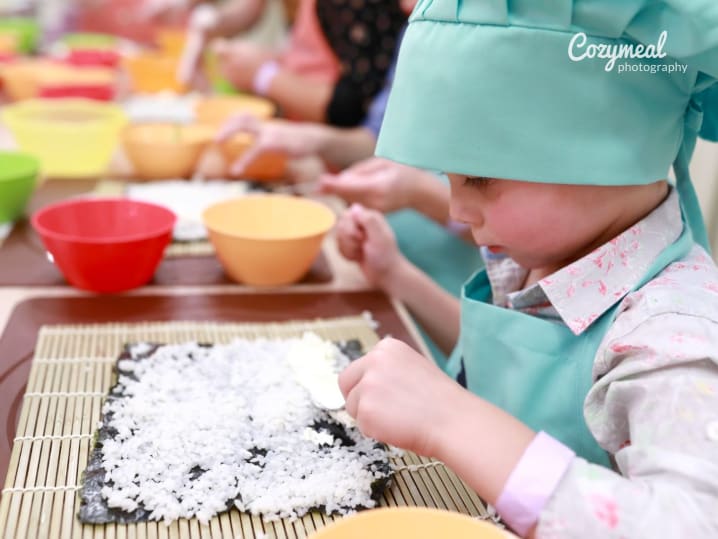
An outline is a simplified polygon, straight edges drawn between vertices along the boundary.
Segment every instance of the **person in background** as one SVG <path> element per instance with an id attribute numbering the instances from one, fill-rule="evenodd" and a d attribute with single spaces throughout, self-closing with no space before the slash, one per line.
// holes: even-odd
<path id="1" fill-rule="evenodd" d="M 706 250 L 707 238 L 687 167 L 698 135 L 718 140 L 716 85 L 718 78 L 718 13 L 712 0 L 671 3 L 640 1 L 617 11 L 613 2 L 578 2 L 482 4 L 449 0 L 424 0 L 417 7 L 407 30 L 376 154 L 410 165 L 450 171 L 452 217 L 469 225 L 487 265 L 465 283 L 460 303 L 402 258 L 380 213 L 353 207 L 337 226 L 342 253 L 359 263 L 368 279 L 404 301 L 446 349 L 459 342 L 449 361 L 448 377 L 405 344 L 388 337 L 341 373 L 339 382 L 348 410 L 363 433 L 377 440 L 441 460 L 498 510 L 504 521 L 522 536 L 544 538 L 710 537 L 718 535 L 718 319 L 718 269 Z M 626 54 L 612 65 L 595 51 L 627 49 L 651 51 L 649 57 Z M 665 180 L 672 164 L 676 184 Z"/>
<path id="2" fill-rule="evenodd" d="M 286 39 L 287 31 L 287 20 L 282 0 L 227 0 L 223 2 L 215 2 L 204 0 L 147 0 L 140 13 L 140 18 L 159 24 L 185 26 L 187 30 L 187 39 L 178 70 L 178 79 L 189 85 L 196 80 L 208 46 L 214 39 L 221 38 L 240 39 L 255 46 L 271 50 L 281 47 Z"/>
<path id="3" fill-rule="evenodd" d="M 361 123 L 373 98 L 383 87 L 406 15 L 398 0 L 384 0 L 380 2 L 341 0 L 302 0 L 299 4 L 297 15 L 287 48 L 280 53 L 241 41 L 217 43 L 215 50 L 218 56 L 223 75 L 239 89 L 268 97 L 277 103 L 285 116 L 291 119 L 327 123 L 338 126 L 355 126 Z"/>

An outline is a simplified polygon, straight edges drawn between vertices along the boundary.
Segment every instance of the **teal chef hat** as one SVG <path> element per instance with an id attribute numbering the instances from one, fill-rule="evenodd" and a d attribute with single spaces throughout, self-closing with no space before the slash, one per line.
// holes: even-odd
<path id="1" fill-rule="evenodd" d="M 684 213 L 697 241 L 707 246 L 704 226 L 687 168 L 698 134 L 718 140 L 718 14 L 718 0 L 450 0 L 418 0 L 403 40 L 393 85 L 378 142 L 377 154 L 417 167 L 478 176 L 552 183 L 610 185 L 645 184 L 666 178 L 673 164 Z"/>

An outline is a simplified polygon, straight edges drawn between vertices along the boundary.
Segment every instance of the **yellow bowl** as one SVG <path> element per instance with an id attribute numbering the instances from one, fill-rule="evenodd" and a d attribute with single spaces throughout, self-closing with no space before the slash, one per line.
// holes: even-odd
<path id="1" fill-rule="evenodd" d="M 254 286 L 277 286 L 295 283 L 305 275 L 320 252 L 323 238 L 335 223 L 335 215 L 329 208 L 318 202 L 303 198 L 272 194 L 266 195 L 251 195 L 218 203 L 207 208 L 203 213 L 203 221 L 218 257 L 228 275 L 236 281 Z"/>
<path id="2" fill-rule="evenodd" d="M 219 127 L 228 119 L 233 116 L 240 113 L 250 113 L 261 119 L 268 119 L 275 115 L 276 111 L 276 106 L 270 101 L 264 98 L 246 95 L 239 96 L 217 96 L 205 98 L 198 101 L 195 106 L 195 114 L 198 122 Z"/>
<path id="3" fill-rule="evenodd" d="M 287 161 L 287 157 L 285 153 L 277 151 L 269 151 L 261 154 L 248 165 L 242 175 L 243 178 L 259 181 L 271 181 L 281 179 L 285 177 Z M 244 152 L 253 145 L 254 137 L 246 133 L 240 133 L 235 135 L 220 145 L 221 151 L 228 165 L 239 159 Z"/>
<path id="4" fill-rule="evenodd" d="M 437 539 L 445 538 L 460 539 L 501 539 L 516 538 L 513 534 L 508 533 L 493 525 L 461 514 L 443 510 L 415 507 L 404 507 L 402 508 L 385 508 L 366 511 L 341 519 L 309 536 L 309 539 Z"/>
<path id="5" fill-rule="evenodd" d="M 2 116 L 20 149 L 39 158 L 44 175 L 51 178 L 70 178 L 97 177 L 105 172 L 118 142 L 120 131 L 127 121 L 121 107 L 114 104 L 82 99 L 38 99 L 25 101 L 8 106 L 3 112 Z"/>
<path id="6" fill-rule="evenodd" d="M 178 57 L 162 53 L 145 52 L 134 56 L 125 58 L 123 64 L 129 76 L 133 91 L 141 93 L 153 93 L 165 91 L 172 91 L 176 93 L 184 93 L 189 89 L 176 79 L 176 75 L 179 63 Z"/>
<path id="7" fill-rule="evenodd" d="M 123 143 L 126 154 L 133 166 L 135 176 L 140 179 L 158 179 L 185 178 L 191 176 L 203 151 L 212 139 L 213 131 L 205 126 L 164 123 L 147 123 L 128 126 L 123 133 Z"/>

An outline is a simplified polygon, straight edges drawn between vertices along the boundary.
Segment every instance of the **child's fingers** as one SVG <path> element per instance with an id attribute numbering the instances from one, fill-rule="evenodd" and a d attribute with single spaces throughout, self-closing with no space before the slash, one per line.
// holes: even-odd
<path id="1" fill-rule="evenodd" d="M 362 259 L 362 247 L 360 242 L 349 238 L 338 238 L 338 247 L 340 252 L 343 257 L 349 260 L 357 262 Z"/>
<path id="2" fill-rule="evenodd" d="M 366 369 L 366 356 L 363 357 L 351 362 L 339 375 L 338 379 L 339 387 L 345 399 L 349 399 L 353 390 L 354 390 L 361 379 Z M 347 411 L 351 412 L 347 405 Z"/>
<path id="3" fill-rule="evenodd" d="M 359 231 L 359 226 L 352 212 L 351 206 L 349 209 L 345 210 L 339 218 L 336 226 L 338 233 L 348 235 L 356 235 Z"/>
<path id="4" fill-rule="evenodd" d="M 216 142 L 223 142 L 227 140 L 237 133 L 249 133 L 254 135 L 258 134 L 261 128 L 261 121 L 255 116 L 248 113 L 242 113 L 232 117 L 225 122 L 221 127 L 215 138 Z"/>
<path id="5" fill-rule="evenodd" d="M 339 250 L 344 257 L 350 260 L 357 261 L 361 260 L 362 254 L 362 246 L 364 239 L 363 233 L 358 227 L 351 216 L 346 211 L 337 224 L 336 230 L 336 234 Z"/>
<path id="6" fill-rule="evenodd" d="M 332 176 L 326 175 L 320 178 L 320 190 L 326 194 L 331 194 L 340 197 L 348 203 L 360 202 L 365 203 L 367 188 L 367 182 L 357 177 L 353 174 L 343 174 Z"/>
<path id="7" fill-rule="evenodd" d="M 256 143 L 251 146 L 246 150 L 242 154 L 230 167 L 230 174 L 234 176 L 241 176 L 249 165 L 258 157 L 267 150 L 264 144 Z"/>
<path id="8" fill-rule="evenodd" d="M 319 177 L 315 185 L 315 192 L 319 194 L 332 194 L 330 191 L 331 187 L 327 188 L 327 184 L 332 182 L 337 175 L 329 173 L 322 173 Z"/>
<path id="9" fill-rule="evenodd" d="M 338 246 L 341 254 L 346 258 L 353 261 L 361 261 L 362 257 L 362 238 L 357 234 L 349 232 L 342 235 L 337 236 Z"/>
<path id="10" fill-rule="evenodd" d="M 357 163 L 346 170 L 346 172 L 353 172 L 359 174 L 371 174 L 382 169 L 386 167 L 386 162 L 383 158 L 372 157 L 363 160 Z"/>
<path id="11" fill-rule="evenodd" d="M 369 210 L 357 205 L 359 209 L 353 211 L 353 217 L 364 232 L 368 238 L 373 238 L 382 237 L 392 234 L 383 215 L 379 212 L 375 210 Z"/>

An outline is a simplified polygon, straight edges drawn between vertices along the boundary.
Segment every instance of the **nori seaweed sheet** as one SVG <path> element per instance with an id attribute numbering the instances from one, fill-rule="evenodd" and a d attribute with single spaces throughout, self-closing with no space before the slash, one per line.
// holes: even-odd
<path id="1" fill-rule="evenodd" d="M 91 524 L 119 523 L 124 524 L 149 521 L 150 512 L 140 505 L 135 511 L 129 512 L 114 508 L 110 508 L 101 493 L 102 488 L 106 486 L 104 469 L 102 463 L 102 445 L 105 440 L 114 438 L 118 432 L 112 427 L 112 413 L 103 414 L 101 420 L 102 426 L 98 430 L 95 437 L 95 443 L 88 460 L 88 464 L 84 472 L 80 496 L 81 500 L 78 517 L 81 522 Z M 324 412 L 310 427 L 318 432 L 322 430 L 327 431 L 343 445 L 354 445 L 354 442 L 347 433 L 345 426 L 337 422 L 328 413 Z M 382 476 L 371 484 L 371 498 L 378 502 L 386 488 L 390 485 L 393 471 L 388 459 L 372 462 L 371 469 Z M 335 343 L 350 360 L 354 360 L 364 355 L 361 343 L 355 339 Z M 146 360 L 163 344 L 149 343 L 151 347 L 146 353 L 136 357 L 136 361 Z M 107 400 L 125 398 L 116 385 L 111 388 Z M 118 360 L 132 359 L 130 352 L 131 344 L 126 344 Z M 258 455 L 266 455 L 266 449 L 254 448 L 248 461 L 252 461 Z M 227 500 L 227 510 L 233 508 L 235 499 Z M 197 467 L 195 478 L 199 477 L 204 471 Z M 324 511 L 324 506 L 318 506 L 312 510 Z M 212 344 L 200 343 L 200 346 L 212 347 Z M 344 508 L 347 509 L 367 509 L 364 507 Z M 240 493 L 237 499 L 242 499 Z M 134 376 L 126 373 L 125 376 Z"/>

